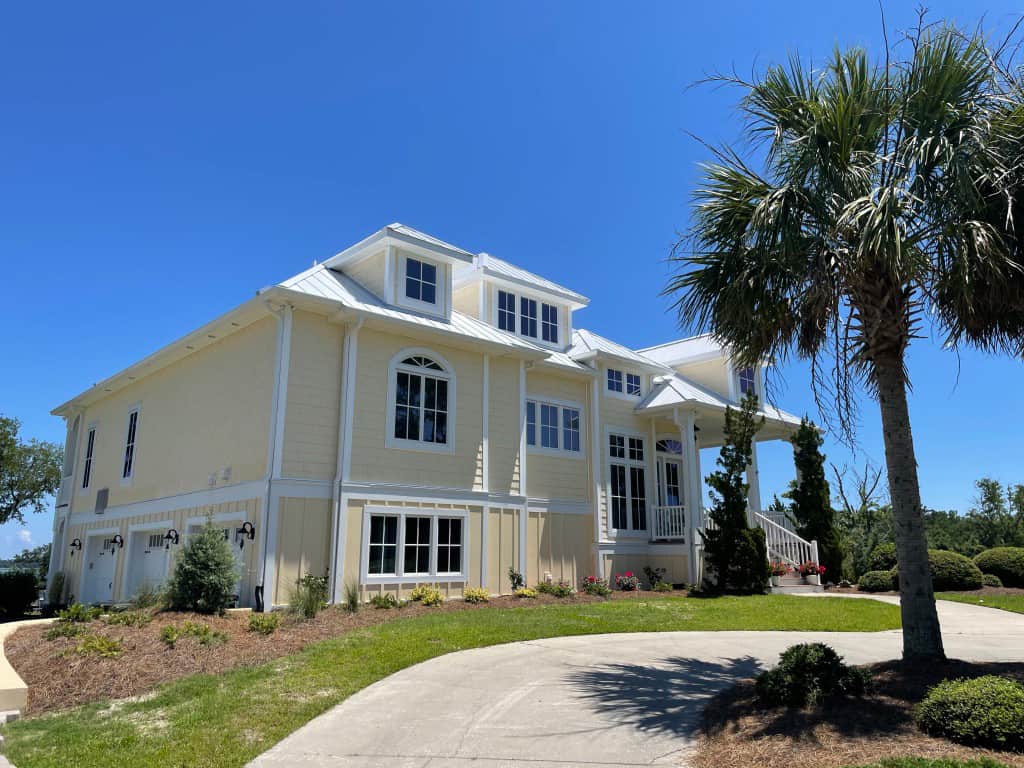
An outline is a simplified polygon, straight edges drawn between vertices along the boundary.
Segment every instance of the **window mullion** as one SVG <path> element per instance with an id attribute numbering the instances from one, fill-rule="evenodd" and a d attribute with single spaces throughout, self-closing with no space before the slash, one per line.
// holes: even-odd
<path id="1" fill-rule="evenodd" d="M 404 576 L 404 559 L 405 537 L 406 515 L 402 514 L 398 516 L 398 526 L 396 544 L 396 563 L 395 570 L 396 576 L 400 578 Z"/>
<path id="2" fill-rule="evenodd" d="M 437 558 L 438 536 L 438 517 L 436 514 L 431 516 L 431 528 L 429 553 L 429 574 L 433 576 L 437 576 Z"/>

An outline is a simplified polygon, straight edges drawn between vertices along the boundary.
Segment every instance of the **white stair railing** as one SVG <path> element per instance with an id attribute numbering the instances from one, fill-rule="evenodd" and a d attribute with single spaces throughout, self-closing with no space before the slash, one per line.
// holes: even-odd
<path id="1" fill-rule="evenodd" d="M 797 566 L 806 562 L 818 562 L 818 546 L 816 541 L 808 541 L 761 514 L 754 511 L 753 515 L 756 522 L 765 532 L 766 541 L 769 559 L 783 561 L 792 566 Z"/>

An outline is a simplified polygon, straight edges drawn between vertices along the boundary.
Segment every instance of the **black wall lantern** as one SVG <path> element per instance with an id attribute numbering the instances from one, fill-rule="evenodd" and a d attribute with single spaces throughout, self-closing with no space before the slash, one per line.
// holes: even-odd
<path id="1" fill-rule="evenodd" d="M 81 539 L 76 537 L 71 541 L 70 546 L 71 552 L 71 556 L 74 556 L 75 551 L 81 551 L 82 547 L 82 543 Z"/>
<path id="2" fill-rule="evenodd" d="M 165 549 L 169 549 L 171 544 L 177 545 L 181 539 L 178 532 L 175 528 L 170 528 L 164 536 L 163 538 L 165 542 Z"/>
<path id="3" fill-rule="evenodd" d="M 119 534 L 115 534 L 111 539 L 111 553 L 112 555 L 116 554 L 116 550 L 124 547 L 124 541 L 123 537 Z"/>
<path id="4" fill-rule="evenodd" d="M 244 543 L 245 539 L 254 540 L 256 531 L 253 523 L 249 521 L 245 521 L 236 531 L 236 539 L 238 540 L 240 549 L 244 548 Z"/>

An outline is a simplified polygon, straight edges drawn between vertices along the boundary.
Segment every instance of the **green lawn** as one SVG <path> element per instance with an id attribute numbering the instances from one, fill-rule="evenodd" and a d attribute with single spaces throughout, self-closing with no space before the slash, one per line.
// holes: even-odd
<path id="1" fill-rule="evenodd" d="M 695 630 L 878 631 L 899 628 L 899 607 L 875 601 L 771 595 L 709 599 L 668 597 L 502 609 L 442 613 L 392 621 L 309 646 L 305 651 L 267 664 L 218 675 L 198 675 L 167 684 L 152 696 L 133 701 L 89 705 L 57 715 L 18 721 L 4 728 L 6 756 L 19 768 L 137 766 L 179 768 L 183 766 L 240 766 L 309 720 L 359 690 L 403 668 L 448 652 L 508 642 L 558 636 L 621 632 Z"/>
<path id="2" fill-rule="evenodd" d="M 942 592 L 936 594 L 936 598 L 946 600 L 979 605 L 1019 613 L 1024 613 L 1024 594 L 1006 594 L 978 595 L 969 593 L 953 592 Z"/>

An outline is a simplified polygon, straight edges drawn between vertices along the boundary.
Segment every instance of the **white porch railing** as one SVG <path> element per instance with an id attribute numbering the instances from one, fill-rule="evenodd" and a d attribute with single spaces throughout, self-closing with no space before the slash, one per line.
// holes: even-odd
<path id="1" fill-rule="evenodd" d="M 686 539 L 686 520 L 685 507 L 681 505 L 674 506 L 653 506 L 652 535 L 653 540 L 668 540 L 681 541 Z"/>
<path id="2" fill-rule="evenodd" d="M 792 566 L 797 566 L 806 562 L 818 562 L 818 546 L 816 541 L 806 541 L 795 533 L 780 525 L 762 514 L 754 512 L 753 516 L 755 521 L 765 532 L 766 541 L 769 559 L 773 561 L 778 560 L 785 562 Z"/>

